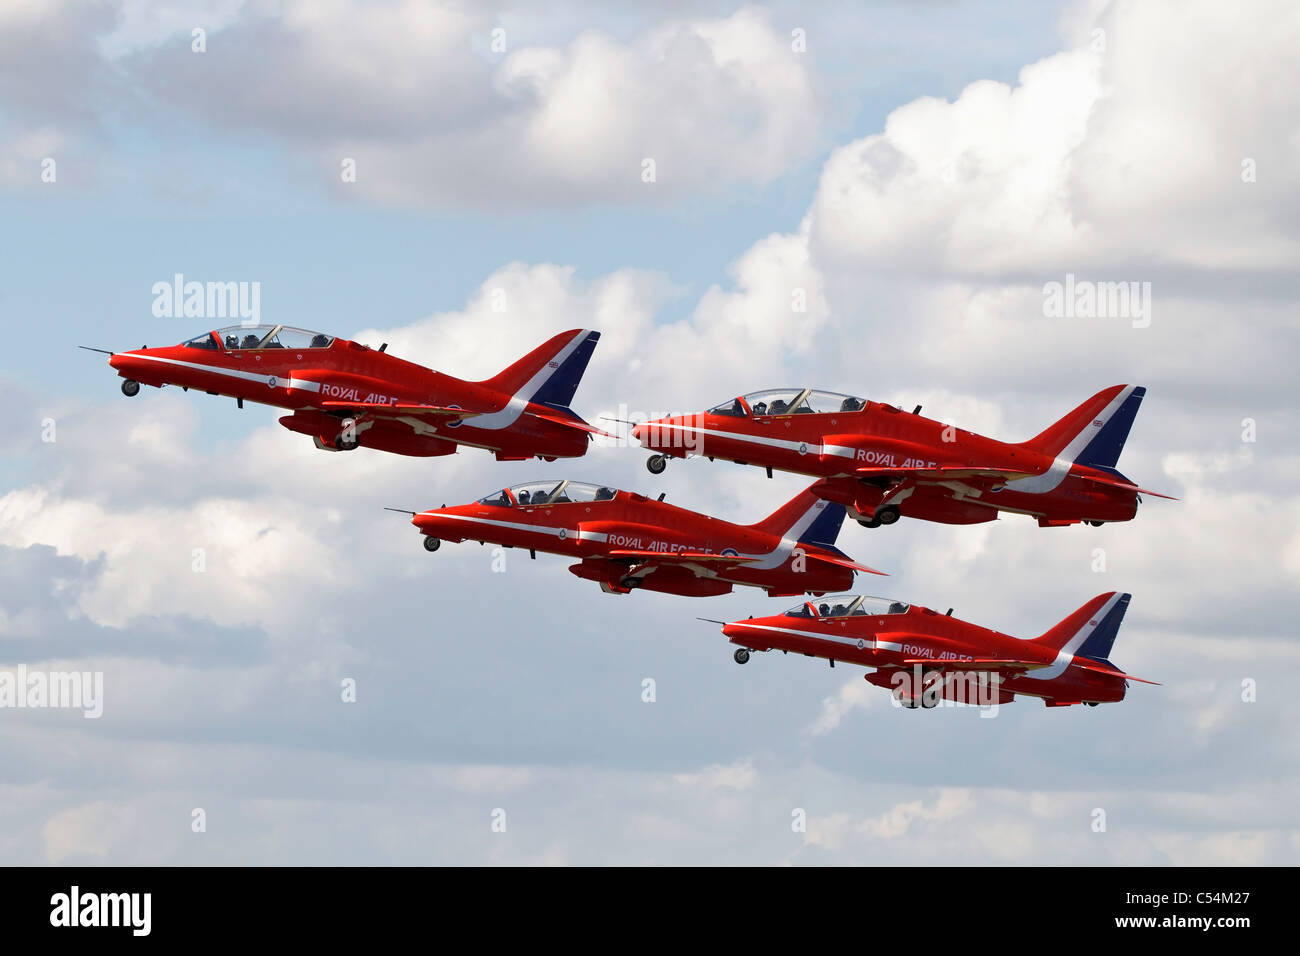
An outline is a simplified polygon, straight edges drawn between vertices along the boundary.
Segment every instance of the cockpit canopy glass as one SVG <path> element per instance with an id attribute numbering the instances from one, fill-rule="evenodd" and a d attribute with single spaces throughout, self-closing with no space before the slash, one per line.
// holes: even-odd
<path id="1" fill-rule="evenodd" d="M 827 618 L 861 616 L 881 616 L 907 613 L 911 605 L 883 598 L 845 594 L 826 596 L 805 602 L 784 612 L 785 616 L 807 618 Z"/>
<path id="2" fill-rule="evenodd" d="M 323 333 L 280 325 L 239 325 L 218 329 L 215 334 L 227 351 L 237 351 L 280 348 L 296 350 L 327 348 L 333 343 L 334 337 Z M 184 343 L 188 346 L 208 348 L 217 347 L 198 344 L 199 339 Z M 206 337 L 211 339 L 211 333 Z"/>
<path id="3" fill-rule="evenodd" d="M 525 483 L 507 488 L 480 499 L 479 504 L 502 507 L 523 507 L 613 500 L 618 491 L 611 487 L 566 480 L 549 480 Z"/>
<path id="4" fill-rule="evenodd" d="M 213 332 L 209 332 L 182 343 L 184 347 L 212 350 L 218 350 L 219 346 Z"/>
<path id="5" fill-rule="evenodd" d="M 710 409 L 710 414 L 744 417 L 746 404 L 754 416 L 769 416 L 803 414 L 829 414 L 861 411 L 866 405 L 866 401 L 858 397 L 834 392 L 804 388 L 782 388 L 757 391 Z"/>

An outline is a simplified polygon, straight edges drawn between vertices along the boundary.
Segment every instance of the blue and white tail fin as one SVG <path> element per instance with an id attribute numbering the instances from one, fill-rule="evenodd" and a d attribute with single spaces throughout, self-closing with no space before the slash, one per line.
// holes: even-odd
<path id="1" fill-rule="evenodd" d="M 1094 598 L 1042 635 L 1034 639 L 1035 642 L 1071 655 L 1106 661 L 1111 650 L 1131 597 L 1128 593 L 1109 592 Z"/>
<path id="2" fill-rule="evenodd" d="M 1033 439 L 1023 443 L 1027 448 L 1067 461 L 1115 473 L 1117 463 L 1146 391 L 1142 386 L 1120 385 L 1108 388 L 1096 394 Z"/>
<path id="3" fill-rule="evenodd" d="M 522 401 L 545 405 L 562 412 L 570 412 L 570 405 L 601 334 L 591 330 L 579 329 L 565 332 L 555 336 L 492 378 L 479 383 Z"/>
<path id="4" fill-rule="evenodd" d="M 825 547 L 833 547 L 846 513 L 843 505 L 821 499 L 813 491 L 814 485 L 786 503 L 765 519 L 752 525 L 754 529 L 802 543 L 815 544 Z"/>

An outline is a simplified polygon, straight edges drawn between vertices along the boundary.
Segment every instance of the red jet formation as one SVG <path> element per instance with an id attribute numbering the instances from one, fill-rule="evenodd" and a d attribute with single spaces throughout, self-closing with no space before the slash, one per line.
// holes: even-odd
<path id="1" fill-rule="evenodd" d="M 969 524 L 994 520 L 1001 511 L 1034 516 L 1041 526 L 1127 521 L 1135 517 L 1140 492 L 1170 498 L 1138 487 L 1115 468 L 1145 392 L 1141 386 L 1117 385 L 1099 392 L 1032 440 L 1016 444 L 997 441 L 920 416 L 920 406 L 911 413 L 853 396 L 804 388 L 773 389 L 740 397 L 707 411 L 639 424 L 631 431 L 641 444 L 658 452 L 646 462 L 651 473 L 662 473 L 668 456 L 695 454 L 773 469 L 825 478 L 823 495 L 846 505 L 857 520 L 868 527 L 895 523 L 901 515 L 950 524 Z"/>
<path id="2" fill-rule="evenodd" d="M 963 704 L 1009 704 L 1017 694 L 1041 697 L 1047 706 L 1116 702 L 1124 699 L 1128 680 L 1152 683 L 1122 672 L 1108 658 L 1131 595 L 1112 592 L 1097 596 L 1042 635 L 1025 641 L 921 607 L 879 598 L 846 594 L 805 602 L 777 616 L 748 619 L 725 624 L 722 633 L 740 647 L 733 654 L 738 664 L 747 662 L 751 652 L 775 649 L 875 668 L 865 679 L 874 685 L 890 689 L 899 703 L 908 707 L 934 707 L 941 698 Z"/>
<path id="3" fill-rule="evenodd" d="M 500 460 L 579 457 L 586 453 L 591 434 L 607 434 L 582 420 L 568 407 L 599 338 L 598 331 L 572 330 L 557 335 L 491 379 L 471 383 L 429 369 L 359 343 L 321 333 L 282 326 L 239 326 L 209 332 L 176 346 L 110 353 L 109 363 L 124 380 L 121 387 L 126 396 L 138 395 L 140 384 L 177 386 L 235 398 L 241 408 L 245 400 L 294 410 L 278 420 L 286 429 L 311 436 L 319 449 L 344 452 L 361 446 L 403 455 L 427 457 L 453 454 L 459 444 L 486 449 Z"/>
<path id="4" fill-rule="evenodd" d="M 850 587 L 855 572 L 882 573 L 855 562 L 833 545 L 846 514 L 843 506 L 824 500 L 813 485 L 756 525 L 735 525 L 631 492 L 568 480 L 549 480 L 511 486 L 470 504 L 413 513 L 412 523 L 426 536 L 424 547 L 435 552 L 442 540 L 482 542 L 558 554 L 580 559 L 568 569 L 579 577 L 599 582 L 605 592 L 625 594 L 637 588 L 689 596 L 712 596 L 730 593 L 734 584 L 761 587 L 771 596 L 818 594 Z"/>

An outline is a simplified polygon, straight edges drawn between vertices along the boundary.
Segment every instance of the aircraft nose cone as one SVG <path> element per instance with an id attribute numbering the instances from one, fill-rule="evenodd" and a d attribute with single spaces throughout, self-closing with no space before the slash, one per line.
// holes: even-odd
<path id="1" fill-rule="evenodd" d="M 645 424 L 637 424 L 632 427 L 631 434 L 634 439 L 641 441 L 646 432 Z"/>

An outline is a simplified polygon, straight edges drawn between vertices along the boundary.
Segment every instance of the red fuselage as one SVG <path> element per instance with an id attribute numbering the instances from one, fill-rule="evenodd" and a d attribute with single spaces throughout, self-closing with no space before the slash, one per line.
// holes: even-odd
<path id="1" fill-rule="evenodd" d="M 736 621 L 722 627 L 730 642 L 755 651 L 780 650 L 875 668 L 865 679 L 902 697 L 933 679 L 938 697 L 965 703 L 1008 703 L 1014 694 L 1041 697 L 1050 706 L 1121 701 L 1126 694 L 1125 678 L 1097 671 L 1095 663 L 1053 645 L 1023 640 L 917 606 L 884 601 L 853 616 L 817 615 L 818 601 L 811 601 L 807 618 L 787 614 Z M 991 690 L 975 691 L 976 681 L 995 673 L 999 683 Z M 977 692 L 987 695 L 984 700 L 974 699 Z"/>
<path id="2" fill-rule="evenodd" d="M 204 335 L 183 345 L 115 353 L 108 362 L 128 383 L 175 386 L 291 410 L 279 422 L 289 430 L 311 436 L 321 448 L 339 451 L 362 446 L 405 455 L 434 456 L 454 453 L 459 444 L 488 449 L 502 459 L 577 457 L 586 453 L 591 429 L 563 410 L 537 404 L 483 382 L 466 382 L 350 340 L 304 332 L 309 338 L 281 334 L 290 344 L 259 347 L 255 335 L 243 335 L 239 328 Z"/>
<path id="3" fill-rule="evenodd" d="M 517 486 L 472 504 L 434 509 L 414 515 L 412 522 L 431 542 L 475 540 L 508 547 L 548 552 L 578 559 L 569 570 L 579 577 L 599 582 L 607 593 L 626 593 L 635 588 L 692 596 L 728 594 L 734 585 L 761 587 L 773 595 L 795 595 L 840 589 L 852 582 L 855 568 L 868 571 L 836 550 L 755 526 L 730 523 L 630 492 L 567 481 L 557 493 L 558 480 Z M 807 493 L 806 512 L 811 516 L 830 505 Z"/>
<path id="4" fill-rule="evenodd" d="M 890 506 L 900 515 L 951 524 L 990 522 L 1002 511 L 1031 515 L 1044 525 L 1131 520 L 1137 512 L 1137 493 L 1113 475 L 1021 444 L 1001 442 L 878 402 L 860 401 L 861 408 L 846 411 L 804 410 L 794 414 L 761 414 L 741 398 L 730 408 L 672 417 L 637 425 L 632 433 L 644 446 L 666 456 L 698 455 L 838 481 L 828 485 L 827 496 L 848 506 L 860 520 Z"/>

